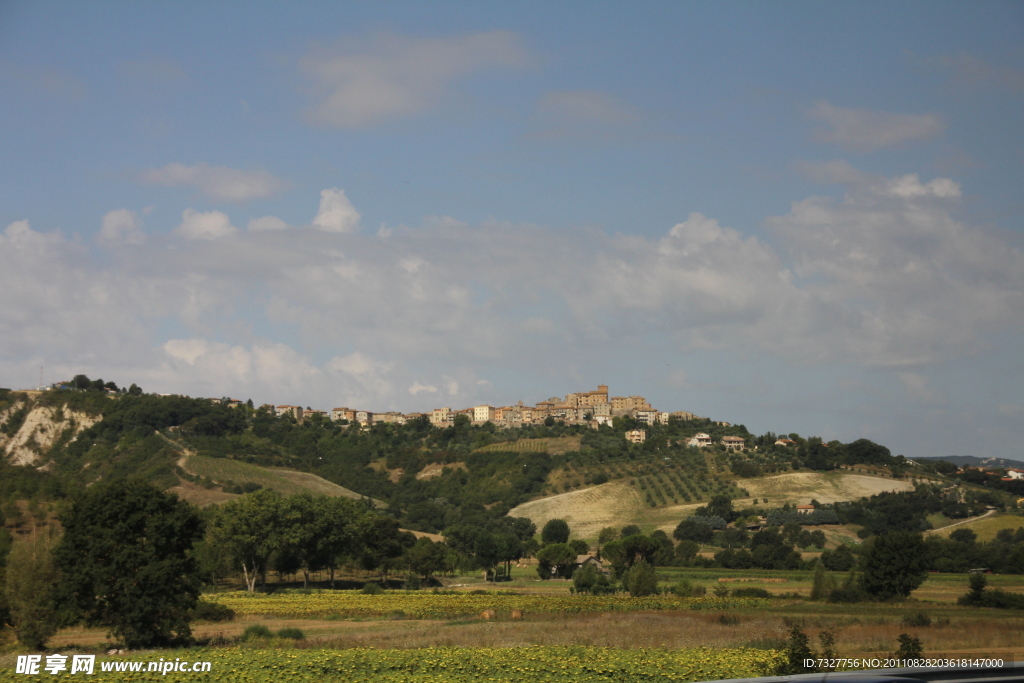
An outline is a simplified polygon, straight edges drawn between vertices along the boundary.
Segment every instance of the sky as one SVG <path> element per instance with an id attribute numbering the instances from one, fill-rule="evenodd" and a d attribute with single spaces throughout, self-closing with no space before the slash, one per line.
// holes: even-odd
<path id="1" fill-rule="evenodd" d="M 608 384 L 613 395 L 644 395 L 658 410 L 683 410 L 765 431 L 852 441 L 867 437 L 909 457 L 961 454 L 1021 458 L 1024 407 L 1024 4 L 1017 2 L 392 2 L 0 2 L 0 387 L 29 388 L 82 373 L 151 391 L 314 407 L 412 411 L 539 401 Z"/>

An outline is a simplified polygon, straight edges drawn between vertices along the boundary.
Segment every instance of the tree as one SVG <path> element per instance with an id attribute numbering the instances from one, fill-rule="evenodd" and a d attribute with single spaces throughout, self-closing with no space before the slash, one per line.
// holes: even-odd
<path id="1" fill-rule="evenodd" d="M 653 567 L 649 563 L 644 560 L 639 560 L 628 572 L 623 579 L 623 584 L 627 589 L 632 597 L 641 597 L 655 594 L 658 592 L 657 585 L 657 575 Z"/>
<path id="2" fill-rule="evenodd" d="M 563 578 L 571 577 L 577 554 L 565 543 L 556 543 L 545 546 L 537 554 L 538 564 L 538 575 L 543 579 L 550 579 L 553 573 Z"/>
<path id="3" fill-rule="evenodd" d="M 202 537 L 202 521 L 191 505 L 140 480 L 118 479 L 95 484 L 84 491 L 61 518 L 65 533 L 54 553 L 55 562 L 61 569 L 61 579 L 58 585 L 58 601 L 91 625 L 105 626 L 128 647 L 134 649 L 191 640 L 187 614 L 197 603 L 201 584 L 198 566 L 191 554 L 194 543 Z"/>
<path id="4" fill-rule="evenodd" d="M 635 524 L 631 524 L 622 528 L 620 532 L 620 538 L 624 539 L 630 536 L 641 534 L 643 533 L 641 528 Z"/>
<path id="5" fill-rule="evenodd" d="M 407 566 L 411 572 L 420 575 L 426 580 L 433 574 L 440 571 L 444 568 L 445 556 L 445 546 L 441 543 L 433 543 L 429 538 L 423 537 L 417 540 L 415 544 L 406 551 L 405 556 Z"/>
<path id="6" fill-rule="evenodd" d="M 714 530 L 709 524 L 690 518 L 686 518 L 679 523 L 673 533 L 676 540 L 683 541 L 690 540 L 702 545 L 708 543 L 712 540 L 714 534 Z"/>
<path id="7" fill-rule="evenodd" d="M 225 504 L 218 509 L 213 522 L 213 539 L 229 548 L 233 557 L 243 571 L 247 590 L 253 593 L 257 579 L 262 578 L 264 585 L 268 560 L 280 544 L 278 530 L 281 525 L 283 503 L 280 495 L 270 489 L 262 489 Z"/>
<path id="8" fill-rule="evenodd" d="M 605 527 L 599 532 L 598 539 L 598 546 L 597 553 L 600 558 L 601 555 L 601 545 L 605 544 L 615 539 L 617 535 L 616 530 L 612 527 Z"/>
<path id="9" fill-rule="evenodd" d="M 10 612 L 10 618 L 19 642 L 26 647 L 33 649 L 43 649 L 48 638 L 56 632 L 59 622 L 53 587 L 56 583 L 58 574 L 53 560 L 52 549 L 52 539 L 41 531 L 29 538 L 21 539 L 14 543 L 7 561 L 5 593 Z"/>
<path id="10" fill-rule="evenodd" d="M 544 526 L 541 535 L 541 540 L 543 544 L 564 544 L 568 542 L 570 534 L 570 530 L 567 521 L 560 519 L 550 519 Z"/>
<path id="11" fill-rule="evenodd" d="M 873 598 L 883 600 L 906 597 L 926 579 L 925 562 L 925 545 L 922 535 L 917 532 L 902 531 L 886 533 L 875 537 L 864 554 L 862 584 L 865 591 Z"/>

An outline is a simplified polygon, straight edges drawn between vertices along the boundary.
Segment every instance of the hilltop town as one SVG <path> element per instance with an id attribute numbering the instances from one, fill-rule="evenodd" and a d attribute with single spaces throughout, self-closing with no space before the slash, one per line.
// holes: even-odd
<path id="1" fill-rule="evenodd" d="M 458 409 L 447 407 L 435 408 L 425 413 L 414 412 L 405 414 L 393 411 L 379 413 L 346 407 L 337 407 L 328 412 L 299 406 L 266 404 L 260 407 L 271 411 L 278 416 L 289 414 L 299 420 L 316 416 L 368 426 L 379 423 L 394 423 L 403 424 L 426 415 L 432 426 L 443 427 L 452 425 L 458 416 L 465 415 L 472 424 L 492 423 L 500 427 L 518 427 L 542 424 L 549 418 L 569 424 L 585 424 L 595 428 L 610 423 L 616 417 L 628 416 L 643 424 L 666 424 L 673 417 L 685 420 L 705 419 L 686 411 L 665 412 L 656 409 L 642 396 L 609 396 L 608 385 L 600 385 L 593 391 L 570 393 L 563 398 L 553 397 L 528 407 L 520 400 L 516 405 L 499 407 L 488 405 L 480 405 Z M 238 405 L 241 401 L 226 399 L 230 403 Z"/>

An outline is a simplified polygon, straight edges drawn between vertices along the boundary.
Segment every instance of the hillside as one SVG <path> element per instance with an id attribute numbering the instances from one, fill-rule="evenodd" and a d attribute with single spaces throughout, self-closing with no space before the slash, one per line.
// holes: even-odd
<path id="1" fill-rule="evenodd" d="M 671 529 L 692 510 L 722 495 L 742 506 L 776 507 L 789 503 L 849 501 L 883 491 L 911 489 L 911 482 L 900 474 L 946 481 L 926 465 L 916 466 L 865 439 L 847 444 L 795 437 L 783 443 L 772 433 L 754 437 L 741 425 L 672 418 L 667 424 L 643 425 L 626 416 L 595 430 L 584 424 L 541 424 L 512 429 L 472 424 L 462 415 L 446 428 L 433 427 L 425 416 L 402 425 L 389 423 L 366 428 L 317 418 L 301 420 L 246 406 L 233 407 L 206 399 L 111 391 L 97 390 L 0 393 L 0 445 L 3 449 L 0 504 L 18 500 L 63 498 L 99 479 L 128 475 L 141 477 L 202 506 L 216 503 L 258 488 L 374 499 L 407 528 L 436 535 L 456 526 L 484 526 L 509 514 L 528 517 L 539 525 L 556 516 L 569 520 L 577 535 L 593 536 L 600 527 L 635 523 L 646 529 Z M 721 441 L 725 436 L 742 437 L 747 448 L 738 452 L 727 451 Z M 624 432 L 642 426 L 648 435 L 644 443 L 628 443 Z M 710 434 L 710 447 L 690 447 L 687 442 L 698 433 Z"/>
<path id="2" fill-rule="evenodd" d="M 651 507 L 641 496 L 637 489 L 625 482 L 615 481 L 588 488 L 530 501 L 510 510 L 509 515 L 527 517 L 539 527 L 551 519 L 558 518 L 566 520 L 577 537 L 595 540 L 600 529 L 609 526 L 618 528 L 627 524 L 636 524 L 648 532 L 659 528 L 670 534 L 682 518 L 692 513 L 702 503 L 679 504 Z M 824 503 L 855 500 L 885 491 L 904 491 L 914 489 L 909 481 L 855 474 L 799 472 L 760 478 L 739 480 L 740 485 L 749 492 L 749 496 L 735 499 L 734 503 L 740 507 L 752 504 L 755 498 L 763 501 L 767 498 L 772 506 L 808 503 L 812 498 Z"/>
<path id="3" fill-rule="evenodd" d="M 982 458 L 977 456 L 965 455 L 953 455 L 949 456 L 934 456 L 920 459 L 922 460 L 941 460 L 952 463 L 960 467 L 967 466 L 981 468 L 997 468 L 1004 469 L 1009 468 L 1024 469 L 1024 461 L 997 457 Z"/>
<path id="4" fill-rule="evenodd" d="M 362 499 L 361 495 L 313 474 L 285 469 L 263 467 L 225 458 L 215 458 L 193 455 L 185 455 L 177 463 L 188 474 L 208 480 L 220 488 L 221 499 L 226 500 L 237 496 L 238 494 L 223 492 L 224 488 L 243 487 L 248 484 L 273 490 L 284 495 L 302 493 Z M 201 505 L 220 501 L 208 499 L 212 490 L 197 486 L 188 486 L 183 484 L 173 488 L 185 499 Z M 381 501 L 374 501 L 379 506 L 385 506 Z"/>

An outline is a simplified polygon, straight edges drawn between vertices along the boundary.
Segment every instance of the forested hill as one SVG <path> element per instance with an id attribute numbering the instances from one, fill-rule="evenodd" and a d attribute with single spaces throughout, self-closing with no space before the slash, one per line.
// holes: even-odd
<path id="1" fill-rule="evenodd" d="M 259 485 L 190 472 L 178 465 L 185 453 L 207 462 L 218 460 L 312 473 L 357 493 L 383 501 L 406 528 L 436 533 L 457 524 L 483 522 L 531 499 L 618 479 L 644 489 L 649 506 L 706 500 L 717 494 L 740 496 L 744 478 L 810 467 L 821 471 L 855 464 L 899 475 L 910 463 L 867 439 L 845 444 L 790 434 L 791 445 L 776 445 L 776 434 L 750 435 L 742 425 L 724 426 L 705 420 L 673 420 L 667 425 L 647 426 L 647 442 L 633 445 L 624 439 L 625 431 L 639 426 L 630 418 L 617 418 L 613 427 L 550 424 L 501 431 L 490 423 L 473 426 L 461 415 L 451 427 L 434 428 L 424 416 L 404 425 L 379 424 L 367 429 L 315 417 L 302 421 L 246 406 L 232 407 L 205 399 L 144 394 L 135 385 L 130 393 L 92 382 L 83 390 L 55 390 L 32 396 L 0 389 L 0 448 L 4 448 L 0 493 L 4 500 L 37 496 L 59 498 L 98 479 L 124 475 L 140 476 L 166 489 L 181 484 L 239 493 Z M 751 450 L 739 453 L 726 452 L 719 442 L 726 435 L 743 437 Z M 710 434 L 716 445 L 701 450 L 684 445 L 698 431 Z"/>

